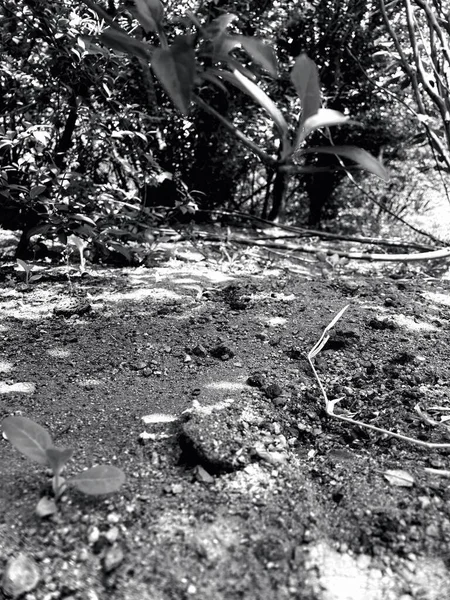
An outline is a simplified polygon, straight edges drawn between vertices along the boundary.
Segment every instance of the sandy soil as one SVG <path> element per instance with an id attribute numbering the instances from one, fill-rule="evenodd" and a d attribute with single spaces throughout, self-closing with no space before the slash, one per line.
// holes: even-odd
<path id="1" fill-rule="evenodd" d="M 393 266 L 358 274 L 351 269 L 293 268 L 280 263 L 240 262 L 217 265 L 171 258 L 163 267 L 130 269 L 89 268 L 84 276 L 65 266 L 44 271 L 41 279 L 27 286 L 12 263 L 0 266 L 0 418 L 22 414 L 50 430 L 56 445 L 76 450 L 66 469 L 66 476 L 96 464 L 114 464 L 126 472 L 126 484 L 113 495 L 94 497 L 69 489 L 58 502 L 58 512 L 44 519 L 34 512 L 38 498 L 51 495 L 51 473 L 46 467 L 26 460 L 6 439 L 0 439 L 0 569 L 4 594 L 13 577 L 26 600 L 290 600 L 441 600 L 450 596 L 449 412 L 449 280 Z M 336 313 L 349 304 L 314 364 L 330 399 L 341 398 L 335 413 L 412 438 L 410 442 L 331 417 L 306 356 Z M 36 576 L 26 588 L 24 568 L 11 575 L 12 560 L 23 552 Z M 428 447 L 422 442 L 444 444 L 441 448 Z"/>

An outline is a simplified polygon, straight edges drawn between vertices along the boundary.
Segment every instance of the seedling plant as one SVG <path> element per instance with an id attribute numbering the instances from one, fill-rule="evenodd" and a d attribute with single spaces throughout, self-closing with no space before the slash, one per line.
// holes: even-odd
<path id="1" fill-rule="evenodd" d="M 24 271 L 25 276 L 24 280 L 26 285 L 33 283 L 41 279 L 42 275 L 38 274 L 33 275 L 32 273 L 34 266 L 21 259 L 16 259 L 17 262 L 20 269 Z"/>
<path id="2" fill-rule="evenodd" d="M 73 487 L 88 495 L 101 495 L 118 491 L 125 481 L 125 473 L 120 469 L 111 465 L 99 465 L 83 471 L 68 479 L 62 478 L 62 471 L 74 452 L 73 448 L 60 448 L 55 446 L 51 436 L 45 428 L 28 418 L 20 416 L 12 416 L 4 419 L 2 423 L 2 429 L 4 436 L 10 441 L 13 446 L 29 459 L 50 468 L 53 474 L 52 485 L 54 500 L 45 497 L 38 503 L 37 512 L 42 516 L 46 516 L 56 512 L 56 503 L 68 487 Z"/>

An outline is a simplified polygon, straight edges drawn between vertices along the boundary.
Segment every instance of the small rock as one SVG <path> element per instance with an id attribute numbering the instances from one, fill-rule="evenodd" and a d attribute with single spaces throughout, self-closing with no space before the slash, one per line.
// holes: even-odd
<path id="1" fill-rule="evenodd" d="M 198 344 L 191 350 L 192 354 L 196 355 L 195 356 L 201 357 L 203 358 L 207 356 L 207 351 L 205 347 L 203 345 L 199 344 Z"/>
<path id="2" fill-rule="evenodd" d="M 280 385 L 275 382 L 274 383 L 268 384 L 264 389 L 265 394 L 268 398 L 273 400 L 274 399 L 278 397 L 282 394 L 282 389 Z"/>
<path id="3" fill-rule="evenodd" d="M 217 358 L 225 361 L 235 356 L 235 352 L 225 344 L 219 344 L 210 350 L 210 354 L 215 358 Z"/>
<path id="4" fill-rule="evenodd" d="M 428 525 L 425 530 L 426 535 L 433 538 L 438 538 L 439 536 L 439 529 L 437 525 L 433 523 L 429 525 Z"/>
<path id="5" fill-rule="evenodd" d="M 77 557 L 79 562 L 86 562 L 89 560 L 90 556 L 89 550 L 86 548 L 84 547 L 80 549 L 78 553 L 78 557 Z"/>
<path id="6" fill-rule="evenodd" d="M 144 370 L 147 366 L 147 362 L 143 361 L 140 361 L 131 365 L 130 364 L 130 368 L 133 370 L 138 371 Z"/>
<path id="7" fill-rule="evenodd" d="M 422 509 L 426 509 L 430 506 L 431 502 L 431 500 L 426 496 L 420 496 L 418 499 L 420 503 Z"/>
<path id="8" fill-rule="evenodd" d="M 116 513 L 110 513 L 109 515 L 108 513 L 107 519 L 108 523 L 115 524 L 117 524 L 120 520 L 120 515 Z"/>
<path id="9" fill-rule="evenodd" d="M 54 498 L 42 497 L 39 501 L 36 507 L 35 511 L 37 515 L 41 518 L 45 518 L 51 516 L 57 512 L 57 507 Z"/>
<path id="10" fill-rule="evenodd" d="M 265 384 L 265 377 L 260 373 L 252 373 L 248 378 L 246 382 L 249 386 L 253 387 L 262 388 Z"/>
<path id="11" fill-rule="evenodd" d="M 14 558 L 8 560 L 3 576 L 1 586 L 5 595 L 10 596 L 14 599 L 19 597 L 24 594 L 33 590 L 38 584 L 40 577 L 39 570 L 35 561 L 24 553 L 20 553 Z"/>
<path id="12" fill-rule="evenodd" d="M 370 319 L 368 323 L 369 327 L 373 329 L 380 330 L 386 330 L 388 329 L 393 330 L 397 328 L 395 322 L 388 318 L 375 317 Z"/>
<path id="13" fill-rule="evenodd" d="M 273 399 L 273 403 L 276 407 L 277 406 L 281 407 L 286 405 L 288 400 L 287 399 L 285 396 L 280 396 L 280 397 Z"/>
<path id="14" fill-rule="evenodd" d="M 195 475 L 198 482 L 210 484 L 214 482 L 214 477 L 200 465 L 197 465 L 196 469 L 195 470 Z"/>
<path id="15" fill-rule="evenodd" d="M 282 452 L 270 451 L 265 450 L 263 446 L 257 443 L 254 448 L 255 455 L 261 459 L 270 464 L 275 465 L 280 465 L 285 463 L 288 457 L 286 453 Z"/>
<path id="16" fill-rule="evenodd" d="M 104 534 L 105 538 L 112 544 L 117 541 L 119 534 L 119 529 L 115 526 L 114 526 L 105 533 Z"/>
<path id="17" fill-rule="evenodd" d="M 171 489 L 172 494 L 177 495 L 182 493 L 183 491 L 183 485 L 181 484 L 172 484 Z"/>
<path id="18" fill-rule="evenodd" d="M 99 527 L 93 526 L 89 528 L 88 535 L 88 540 L 89 544 L 93 544 L 97 542 L 100 536 L 100 532 L 98 528 Z"/>
<path id="19" fill-rule="evenodd" d="M 122 549 L 120 545 L 116 545 L 107 550 L 104 556 L 103 561 L 103 570 L 107 573 L 109 573 L 117 568 L 121 564 L 124 559 L 124 554 Z"/>
<path id="20" fill-rule="evenodd" d="M 301 360 L 305 355 L 304 351 L 300 348 L 295 346 L 285 351 L 285 353 L 292 359 L 295 360 Z"/>
<path id="21" fill-rule="evenodd" d="M 271 424 L 270 428 L 273 434 L 278 435 L 281 433 L 281 425 L 277 422 L 275 422 Z"/>

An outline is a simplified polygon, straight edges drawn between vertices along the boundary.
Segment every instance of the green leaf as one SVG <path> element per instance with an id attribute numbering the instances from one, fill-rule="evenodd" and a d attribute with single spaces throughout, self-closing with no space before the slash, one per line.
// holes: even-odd
<path id="1" fill-rule="evenodd" d="M 267 94 L 257 85 L 250 80 L 237 70 L 234 70 L 232 74 L 227 71 L 220 71 L 220 76 L 234 85 L 248 95 L 259 104 L 270 115 L 274 122 L 278 127 L 284 137 L 288 137 L 288 126 L 281 112 Z"/>
<path id="2" fill-rule="evenodd" d="M 194 82 L 196 68 L 195 55 L 190 36 L 178 36 L 174 41 L 172 45 L 167 49 L 159 48 L 153 53 L 152 66 L 156 76 L 163 86 L 174 104 L 182 114 L 188 114 Z"/>
<path id="3" fill-rule="evenodd" d="M 30 198 L 33 199 L 34 199 L 40 195 L 47 190 L 47 187 L 43 185 L 36 185 L 38 186 L 33 186 L 30 190 Z"/>
<path id="4" fill-rule="evenodd" d="M 72 486 L 84 493 L 90 495 L 98 495 L 111 493 L 119 490 L 126 480 L 124 472 L 119 468 L 109 465 L 100 465 L 82 472 L 67 481 L 67 484 Z"/>
<path id="5" fill-rule="evenodd" d="M 130 36 L 124 31 L 109 27 L 104 30 L 100 36 L 100 41 L 108 47 L 116 51 L 138 57 L 145 60 L 149 60 L 150 56 L 151 46 L 140 41 Z"/>
<path id="6" fill-rule="evenodd" d="M 43 274 L 38 274 L 30 276 L 28 281 L 29 283 L 33 283 L 42 279 Z"/>
<path id="7" fill-rule="evenodd" d="M 46 453 L 49 465 L 55 475 L 59 475 L 70 458 L 72 457 L 74 450 L 70 448 L 62 449 L 56 447 L 46 448 Z"/>
<path id="8" fill-rule="evenodd" d="M 148 143 L 148 138 L 142 133 L 137 131 L 127 130 L 118 130 L 120 131 L 115 131 L 111 133 L 111 137 L 114 138 L 118 139 L 122 139 L 127 136 L 134 137 L 138 137 L 144 141 L 144 142 Z"/>
<path id="9" fill-rule="evenodd" d="M 387 182 L 391 179 L 386 168 L 376 158 L 366 151 L 355 146 L 327 146 L 325 147 L 317 147 L 305 149 L 298 151 L 297 154 L 304 154 L 313 152 L 331 154 L 351 159 L 357 163 L 366 170 L 376 175 Z"/>
<path id="10" fill-rule="evenodd" d="M 204 27 L 203 32 L 205 39 L 210 41 L 212 48 L 213 57 L 219 60 L 221 55 L 225 56 L 240 44 L 233 38 L 226 33 L 226 29 L 233 21 L 239 18 L 233 14 L 225 14 L 220 16 Z"/>
<path id="11" fill-rule="evenodd" d="M 212 42 L 212 46 L 213 50 L 212 54 L 214 61 L 228 60 L 230 52 L 240 45 L 236 38 L 225 33 L 225 32 L 213 39 Z"/>
<path id="12" fill-rule="evenodd" d="M 132 254 L 129 249 L 122 245 L 122 244 L 110 241 L 109 246 L 114 250 L 126 258 L 131 264 L 132 260 Z"/>
<path id="13" fill-rule="evenodd" d="M 2 423 L 2 428 L 4 433 L 13 446 L 23 454 L 32 460 L 44 465 L 48 465 L 47 449 L 53 446 L 52 438 L 46 429 L 26 417 L 16 416 L 5 418 Z"/>
<path id="14" fill-rule="evenodd" d="M 201 73 L 199 76 L 201 80 L 209 81 L 210 82 L 217 86 L 222 91 L 226 94 L 228 94 L 228 90 L 227 89 L 216 75 L 211 72 L 207 70 L 207 71 Z"/>
<path id="15" fill-rule="evenodd" d="M 16 259 L 16 261 L 21 268 L 27 273 L 31 272 L 32 268 L 27 262 L 21 259 Z"/>
<path id="16" fill-rule="evenodd" d="M 299 130 L 295 146 L 297 149 L 311 132 L 319 128 L 334 126 L 345 124 L 355 123 L 357 122 L 351 120 L 350 117 L 343 115 L 341 112 L 330 109 L 319 108 L 319 110 L 313 115 L 306 119 L 300 127 Z"/>
<path id="17" fill-rule="evenodd" d="M 73 214 L 69 216 L 74 220 L 83 222 L 92 225 L 93 227 L 97 227 L 97 225 L 95 221 L 94 221 L 90 218 L 84 215 L 77 213 Z"/>
<path id="18" fill-rule="evenodd" d="M 154 32 L 158 32 L 160 28 L 164 15 L 164 8 L 159 0 L 134 0 L 137 18 L 146 32 L 152 31 Z"/>
<path id="19" fill-rule="evenodd" d="M 43 131 L 35 130 L 32 133 L 32 134 L 36 141 L 40 143 L 45 146 L 48 144 L 49 140 L 51 137 L 51 133 L 47 131 Z"/>
<path id="20" fill-rule="evenodd" d="M 314 61 L 309 58 L 306 54 L 302 53 L 297 58 L 291 73 L 291 80 L 301 101 L 302 111 L 300 126 L 302 126 L 307 119 L 318 112 L 321 105 L 321 97 L 319 77 L 317 67 Z"/>
<path id="21" fill-rule="evenodd" d="M 218 37 L 223 34 L 229 25 L 234 21 L 238 19 L 237 15 L 231 13 L 221 15 L 216 18 L 203 29 L 206 39 L 213 39 Z"/>
<path id="22" fill-rule="evenodd" d="M 260 64 L 265 69 L 274 77 L 276 78 L 278 74 L 278 68 L 276 56 L 273 47 L 259 39 L 254 37 L 249 37 L 241 35 L 232 36 L 232 39 L 237 40 L 256 63 Z"/>

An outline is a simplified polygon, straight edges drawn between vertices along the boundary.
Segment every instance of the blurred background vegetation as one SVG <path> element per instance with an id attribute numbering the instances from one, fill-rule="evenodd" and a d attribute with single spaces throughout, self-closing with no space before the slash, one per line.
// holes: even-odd
<path id="1" fill-rule="evenodd" d="M 153 243 L 160 228 L 195 223 L 229 222 L 223 212 L 236 212 L 233 224 L 238 224 L 243 214 L 312 229 L 357 235 L 418 235 L 404 227 L 404 220 L 438 236 L 443 243 L 450 239 L 442 225 L 449 222 L 450 118 L 449 3 L 432 0 L 317 0 L 203 1 L 164 1 L 164 27 L 169 43 L 179 34 L 194 32 L 188 10 L 204 27 L 222 15 L 233 14 L 237 17 L 228 27 L 231 32 L 267 40 L 275 50 L 280 74 L 274 79 L 238 49 L 236 55 L 243 66 L 253 72 L 261 89 L 271 97 L 295 131 L 301 106 L 289 75 L 296 57 L 303 51 L 316 62 L 320 74 L 323 105 L 351 116 L 359 124 L 317 131 L 306 141 L 309 146 L 348 144 L 359 146 L 380 159 L 390 171 L 391 179 L 387 184 L 362 170 L 348 172 L 333 154 L 307 154 L 305 166 L 318 167 L 317 173 L 295 173 L 287 179 L 283 206 L 273 209 L 275 171 L 209 112 L 194 102 L 185 116 L 176 109 L 143 56 L 115 51 L 95 40 L 112 21 L 146 45 L 159 46 L 158 35 L 144 30 L 136 18 L 133 1 L 0 0 L 0 227 L 22 232 L 15 255 L 21 259 L 60 255 L 71 235 L 88 241 L 89 259 L 107 262 L 139 262 L 141 247 Z M 195 93 L 270 155 L 276 157 L 280 145 L 270 118 L 244 93 L 231 85 L 223 89 L 200 80 Z"/>

